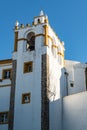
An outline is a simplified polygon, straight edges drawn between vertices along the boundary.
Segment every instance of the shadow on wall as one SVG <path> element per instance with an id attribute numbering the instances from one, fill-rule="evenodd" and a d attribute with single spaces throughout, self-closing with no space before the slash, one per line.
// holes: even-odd
<path id="1" fill-rule="evenodd" d="M 69 95 L 81 92 L 86 91 L 87 87 L 87 65 L 86 64 L 78 63 L 80 62 L 70 61 L 66 61 L 65 64 L 66 70 L 65 74 L 66 78 L 66 85 L 67 95 Z"/>
<path id="2" fill-rule="evenodd" d="M 63 99 L 63 130 L 87 130 L 87 92 L 80 92 L 82 93 L 75 94 L 68 96 Z"/>
<path id="3" fill-rule="evenodd" d="M 60 99 L 57 100 L 52 102 L 49 102 L 49 114 L 50 112 L 49 117 L 50 121 L 49 119 L 50 124 L 49 122 L 50 128 L 50 130 L 62 130 L 62 100 Z"/>
<path id="4" fill-rule="evenodd" d="M 57 91 L 60 91 L 56 93 L 60 95 L 57 95 L 60 97 L 56 99 L 54 98 L 56 97 L 51 97 L 54 99 L 51 101 L 49 101 L 49 111 L 50 115 L 49 113 L 50 125 L 50 130 L 62 130 L 63 117 L 62 113 L 63 115 L 63 105 L 62 107 L 63 103 L 63 97 L 67 95 L 67 91 L 66 86 L 67 84 L 65 74 L 65 68 L 63 68 L 59 71 L 61 71 L 61 76 L 59 80 L 59 86 L 56 87 L 58 87 Z M 50 96 L 54 96 L 56 95 L 52 95 Z"/>

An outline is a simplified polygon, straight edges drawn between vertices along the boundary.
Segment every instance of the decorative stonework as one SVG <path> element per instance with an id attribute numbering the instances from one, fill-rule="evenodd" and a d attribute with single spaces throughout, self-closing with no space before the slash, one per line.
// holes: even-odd
<path id="1" fill-rule="evenodd" d="M 49 88 L 48 90 L 49 86 L 49 59 L 48 55 L 44 54 L 43 56 L 42 54 L 42 73 L 41 86 L 42 86 L 41 91 L 41 99 L 42 97 L 41 102 L 41 130 L 49 130 L 49 105 L 48 92 Z"/>
<path id="2" fill-rule="evenodd" d="M 11 88 L 10 101 L 9 114 L 9 119 L 8 130 L 13 130 L 14 120 L 14 106 L 15 98 L 15 94 L 16 80 L 16 73 L 17 61 L 15 60 L 13 60 L 12 65 L 12 83 L 10 84 L 12 84 Z"/>

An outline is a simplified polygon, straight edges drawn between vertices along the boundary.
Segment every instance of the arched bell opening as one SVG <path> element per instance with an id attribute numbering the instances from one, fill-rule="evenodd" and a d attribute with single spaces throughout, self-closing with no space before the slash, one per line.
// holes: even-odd
<path id="1" fill-rule="evenodd" d="M 27 46 L 26 44 L 27 50 L 31 51 L 35 50 L 35 33 L 34 32 L 30 32 L 29 34 L 28 32 L 27 39 Z"/>

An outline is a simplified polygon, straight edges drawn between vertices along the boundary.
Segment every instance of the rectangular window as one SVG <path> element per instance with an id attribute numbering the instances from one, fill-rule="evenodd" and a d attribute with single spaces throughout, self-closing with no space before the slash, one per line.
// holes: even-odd
<path id="1" fill-rule="evenodd" d="M 22 104 L 30 103 L 30 93 L 25 93 L 23 94 L 22 95 Z"/>
<path id="2" fill-rule="evenodd" d="M 2 78 L 5 79 L 10 79 L 11 77 L 11 69 L 5 69 L 4 71 L 3 69 L 3 74 Z"/>
<path id="3" fill-rule="evenodd" d="M 24 65 L 24 73 L 28 73 L 33 71 L 33 62 L 25 62 Z"/>
<path id="4" fill-rule="evenodd" d="M 9 119 L 9 115 L 8 112 L 0 112 L 0 124 L 7 124 Z"/>

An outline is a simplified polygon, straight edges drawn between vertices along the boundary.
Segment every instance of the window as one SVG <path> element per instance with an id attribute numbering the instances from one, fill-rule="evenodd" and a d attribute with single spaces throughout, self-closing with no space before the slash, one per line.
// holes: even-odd
<path id="1" fill-rule="evenodd" d="M 8 112 L 1 112 L 0 115 L 0 124 L 7 124 L 8 123 L 8 119 L 9 117 Z"/>
<path id="2" fill-rule="evenodd" d="M 74 87 L 74 84 L 72 83 L 69 84 L 71 85 L 69 86 Z"/>
<path id="3" fill-rule="evenodd" d="M 5 69 L 7 70 L 3 70 L 3 79 L 7 79 L 11 78 L 11 69 Z"/>
<path id="4" fill-rule="evenodd" d="M 27 62 L 25 63 L 24 64 L 24 73 L 28 73 L 33 71 L 33 63 L 31 62 Z"/>
<path id="5" fill-rule="evenodd" d="M 25 93 L 23 94 L 22 95 L 22 104 L 30 103 L 30 93 Z"/>
<path id="6" fill-rule="evenodd" d="M 70 81 L 70 87 L 74 87 L 74 82 L 72 81 Z"/>

